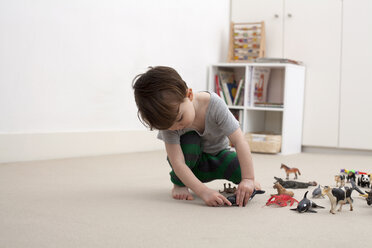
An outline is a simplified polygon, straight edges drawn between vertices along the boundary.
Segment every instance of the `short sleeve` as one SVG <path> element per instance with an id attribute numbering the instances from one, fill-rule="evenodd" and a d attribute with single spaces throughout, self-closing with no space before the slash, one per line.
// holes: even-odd
<path id="1" fill-rule="evenodd" d="M 164 141 L 165 143 L 170 144 L 180 144 L 180 136 L 177 131 L 165 130 L 160 130 L 157 136 L 157 138 Z"/>
<path id="2" fill-rule="evenodd" d="M 230 135 L 240 127 L 240 125 L 232 113 L 231 113 L 226 104 L 221 98 L 217 96 L 215 102 L 214 106 L 215 110 L 215 119 L 216 123 L 220 128 L 222 131 L 224 135 L 228 136 Z"/>

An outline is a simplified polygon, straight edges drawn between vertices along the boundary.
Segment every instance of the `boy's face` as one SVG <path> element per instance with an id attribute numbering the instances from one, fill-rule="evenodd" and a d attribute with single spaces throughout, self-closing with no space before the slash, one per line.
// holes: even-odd
<path id="1" fill-rule="evenodd" d="M 179 107 L 179 111 L 175 122 L 174 123 L 168 130 L 178 130 L 190 127 L 192 125 L 195 118 L 195 109 L 192 101 L 193 99 L 193 94 L 191 90 L 192 89 L 188 89 L 188 92 L 186 97 Z"/>

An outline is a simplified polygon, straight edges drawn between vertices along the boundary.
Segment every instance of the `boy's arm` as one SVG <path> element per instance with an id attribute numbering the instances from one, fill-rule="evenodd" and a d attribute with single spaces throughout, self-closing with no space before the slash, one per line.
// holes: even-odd
<path id="1" fill-rule="evenodd" d="M 230 140 L 235 147 L 240 165 L 242 181 L 239 183 L 238 188 L 236 194 L 236 201 L 239 206 L 245 206 L 247 203 L 254 189 L 255 182 L 253 163 L 249 146 L 240 128 L 236 129 L 229 137 Z"/>
<path id="2" fill-rule="evenodd" d="M 165 143 L 166 151 L 169 159 L 172 165 L 172 167 L 178 178 L 189 188 L 205 201 L 207 205 L 212 206 L 222 205 L 226 204 L 231 205 L 231 203 L 222 195 L 215 191 L 210 189 L 206 186 L 197 178 L 186 164 L 185 162 L 183 153 L 180 144 L 169 144 Z"/>

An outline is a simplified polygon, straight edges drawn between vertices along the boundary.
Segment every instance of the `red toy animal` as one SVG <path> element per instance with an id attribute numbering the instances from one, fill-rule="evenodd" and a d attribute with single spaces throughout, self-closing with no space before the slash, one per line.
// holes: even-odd
<path id="1" fill-rule="evenodd" d="M 288 195 L 274 195 L 267 201 L 266 206 L 268 206 L 274 204 L 276 204 L 282 207 L 287 206 L 287 202 L 290 201 L 290 206 L 292 206 L 296 201 L 298 204 L 298 201 L 290 196 Z"/>

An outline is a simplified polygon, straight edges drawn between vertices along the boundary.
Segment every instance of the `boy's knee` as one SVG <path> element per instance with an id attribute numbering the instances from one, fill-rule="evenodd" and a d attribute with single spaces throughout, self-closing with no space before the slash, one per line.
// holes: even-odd
<path id="1" fill-rule="evenodd" d="M 186 133 L 180 137 L 181 148 L 185 159 L 186 164 L 191 168 L 193 168 L 198 162 L 200 158 L 202 151 L 201 142 L 201 138 L 195 131 L 191 131 Z"/>

